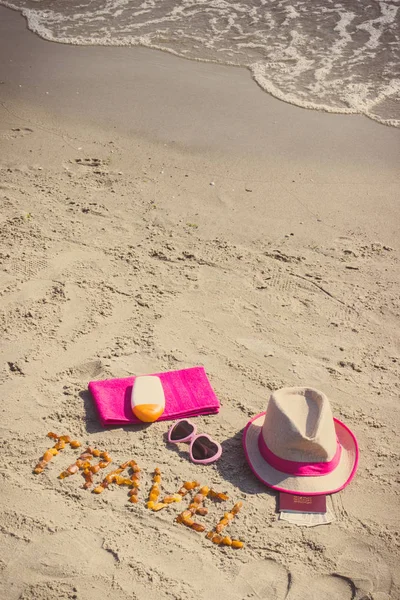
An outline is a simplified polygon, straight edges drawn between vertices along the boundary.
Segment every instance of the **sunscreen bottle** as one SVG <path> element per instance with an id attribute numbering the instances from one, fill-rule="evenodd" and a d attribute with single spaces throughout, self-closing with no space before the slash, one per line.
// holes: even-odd
<path id="1" fill-rule="evenodd" d="M 165 397 L 161 381 L 158 376 L 150 375 L 136 376 L 132 389 L 131 404 L 133 413 L 138 419 L 144 422 L 154 422 L 163 414 L 165 407 Z"/>

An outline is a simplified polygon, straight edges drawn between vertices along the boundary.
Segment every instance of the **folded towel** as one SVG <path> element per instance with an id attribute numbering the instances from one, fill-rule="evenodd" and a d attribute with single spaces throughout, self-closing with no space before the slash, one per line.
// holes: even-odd
<path id="1" fill-rule="evenodd" d="M 211 386 L 203 367 L 195 367 L 191 368 L 154 374 L 160 378 L 163 387 L 165 398 L 165 410 L 159 420 L 172 420 L 219 412 L 220 404 Z M 132 388 L 135 376 L 125 378 L 95 381 L 90 382 L 88 386 L 99 414 L 100 420 L 103 426 L 130 424 L 138 424 L 142 422 L 134 416 L 131 407 L 131 396 Z"/>

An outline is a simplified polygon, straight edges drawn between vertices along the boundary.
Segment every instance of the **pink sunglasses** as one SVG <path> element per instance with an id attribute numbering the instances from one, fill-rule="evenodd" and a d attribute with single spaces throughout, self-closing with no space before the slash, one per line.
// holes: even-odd
<path id="1" fill-rule="evenodd" d="M 197 426 L 187 419 L 183 419 L 176 422 L 168 431 L 168 442 L 173 443 L 190 443 L 189 454 L 192 462 L 198 464 L 209 464 L 219 459 L 222 453 L 222 449 L 221 445 L 206 434 L 196 434 Z"/>

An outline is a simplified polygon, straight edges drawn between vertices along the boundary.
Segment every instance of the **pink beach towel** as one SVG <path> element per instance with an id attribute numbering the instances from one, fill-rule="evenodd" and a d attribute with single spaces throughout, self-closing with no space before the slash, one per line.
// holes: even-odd
<path id="1" fill-rule="evenodd" d="M 165 410 L 159 420 L 174 420 L 180 418 L 186 418 L 219 412 L 220 404 L 211 386 L 203 367 L 194 367 L 185 369 L 154 374 L 161 378 L 166 403 Z M 140 420 L 133 415 L 131 407 L 131 396 L 132 388 L 135 376 L 125 378 L 95 381 L 90 382 L 88 386 L 98 411 L 101 422 L 104 427 L 113 425 L 140 424 Z"/>

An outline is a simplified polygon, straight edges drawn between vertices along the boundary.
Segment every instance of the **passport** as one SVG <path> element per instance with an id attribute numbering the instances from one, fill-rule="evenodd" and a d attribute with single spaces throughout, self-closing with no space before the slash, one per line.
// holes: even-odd
<path id="1" fill-rule="evenodd" d="M 327 509 L 326 504 L 326 495 L 310 496 L 303 496 L 280 492 L 279 503 L 279 511 L 314 513 L 325 513 Z"/>

